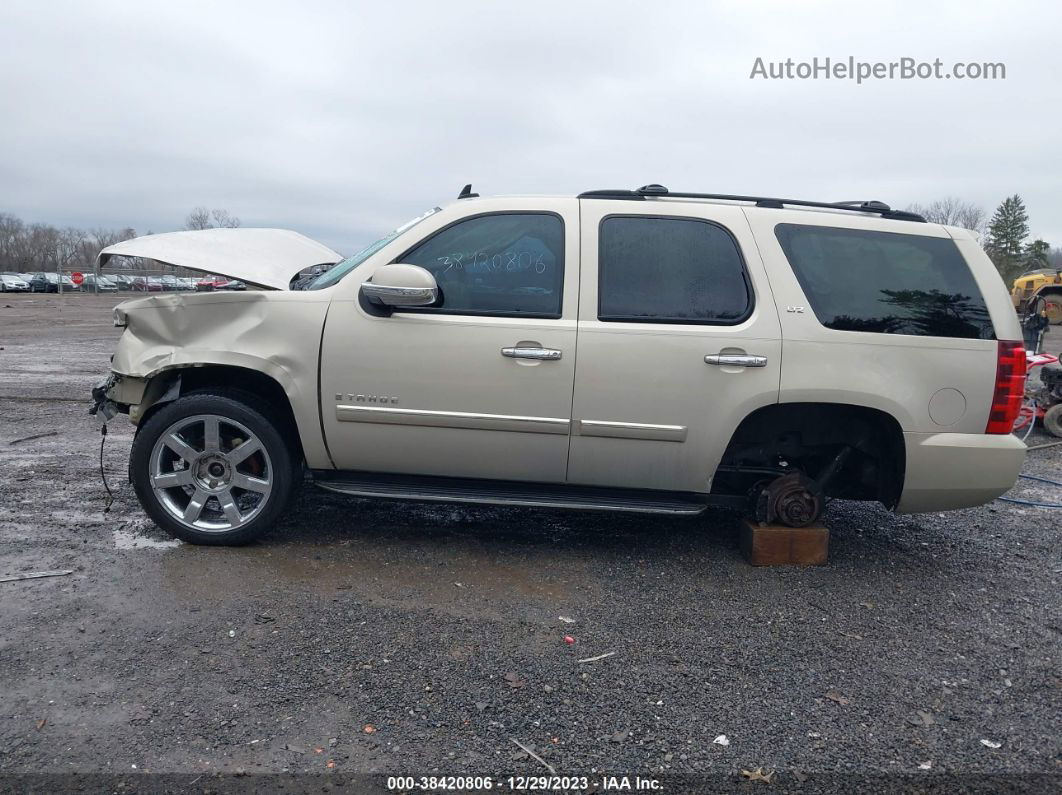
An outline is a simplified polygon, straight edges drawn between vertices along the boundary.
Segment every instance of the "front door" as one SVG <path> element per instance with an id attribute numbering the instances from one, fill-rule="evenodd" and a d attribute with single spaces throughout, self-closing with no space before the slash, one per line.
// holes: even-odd
<path id="1" fill-rule="evenodd" d="M 632 202 L 618 210 L 616 201 L 582 200 L 582 287 L 579 323 L 579 361 L 576 376 L 568 479 L 570 483 L 706 493 L 711 479 L 734 430 L 751 411 L 778 401 L 781 347 L 779 324 L 764 269 L 743 210 L 736 206 L 652 201 Z"/>
<path id="2" fill-rule="evenodd" d="M 356 284 L 340 283 L 328 313 L 323 342 L 321 377 L 322 416 L 329 450 L 337 469 L 375 472 L 552 482 L 565 481 L 574 379 L 578 276 L 578 207 L 576 199 L 486 201 L 459 203 L 431 218 L 428 233 L 415 226 L 418 237 L 382 261 L 420 265 L 434 274 L 442 295 L 440 306 L 374 315 L 357 301 L 356 287 L 372 274 L 361 267 L 350 275 Z"/>

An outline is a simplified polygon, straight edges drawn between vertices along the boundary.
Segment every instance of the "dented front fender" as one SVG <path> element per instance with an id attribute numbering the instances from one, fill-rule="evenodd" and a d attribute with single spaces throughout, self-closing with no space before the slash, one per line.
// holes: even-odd
<path id="1" fill-rule="evenodd" d="M 129 407 L 130 418 L 136 422 L 150 404 L 158 401 L 170 379 L 163 376 L 189 368 L 215 365 L 255 370 L 275 380 L 287 395 L 299 432 L 308 465 L 315 468 L 331 468 L 320 427 L 317 376 L 321 336 L 329 299 L 327 293 L 250 291 L 237 293 L 167 294 L 128 301 L 116 308 L 116 318 L 126 326 L 112 360 L 112 371 L 120 377 L 107 393 L 111 400 Z"/>

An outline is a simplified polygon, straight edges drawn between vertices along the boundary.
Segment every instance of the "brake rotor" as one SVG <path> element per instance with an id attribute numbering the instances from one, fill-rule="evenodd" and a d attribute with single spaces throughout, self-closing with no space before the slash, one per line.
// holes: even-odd
<path id="1" fill-rule="evenodd" d="M 802 473 L 796 472 L 779 477 L 765 486 L 759 494 L 756 504 L 756 519 L 769 524 L 777 522 L 790 527 L 804 527 L 814 522 L 820 516 L 823 506 L 822 496 L 814 481 Z"/>

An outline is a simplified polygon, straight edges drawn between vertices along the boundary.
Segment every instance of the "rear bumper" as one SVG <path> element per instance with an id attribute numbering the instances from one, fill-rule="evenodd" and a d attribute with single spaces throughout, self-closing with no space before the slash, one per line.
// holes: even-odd
<path id="1" fill-rule="evenodd" d="M 1026 445 L 1011 434 L 999 435 L 943 433 L 904 433 L 907 457 L 904 488 L 896 511 L 901 514 L 973 507 L 989 502 L 1012 488 L 1024 462 Z"/>

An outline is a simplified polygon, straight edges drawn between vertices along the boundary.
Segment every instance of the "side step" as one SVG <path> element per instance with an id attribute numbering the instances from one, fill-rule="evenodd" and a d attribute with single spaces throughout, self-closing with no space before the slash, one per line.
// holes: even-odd
<path id="1" fill-rule="evenodd" d="M 587 510 L 620 511 L 665 514 L 698 514 L 707 508 L 708 495 L 680 492 L 607 488 L 556 484 L 351 472 L 318 471 L 313 472 L 314 483 L 323 489 L 352 496 L 420 501 L 470 503 Z"/>

